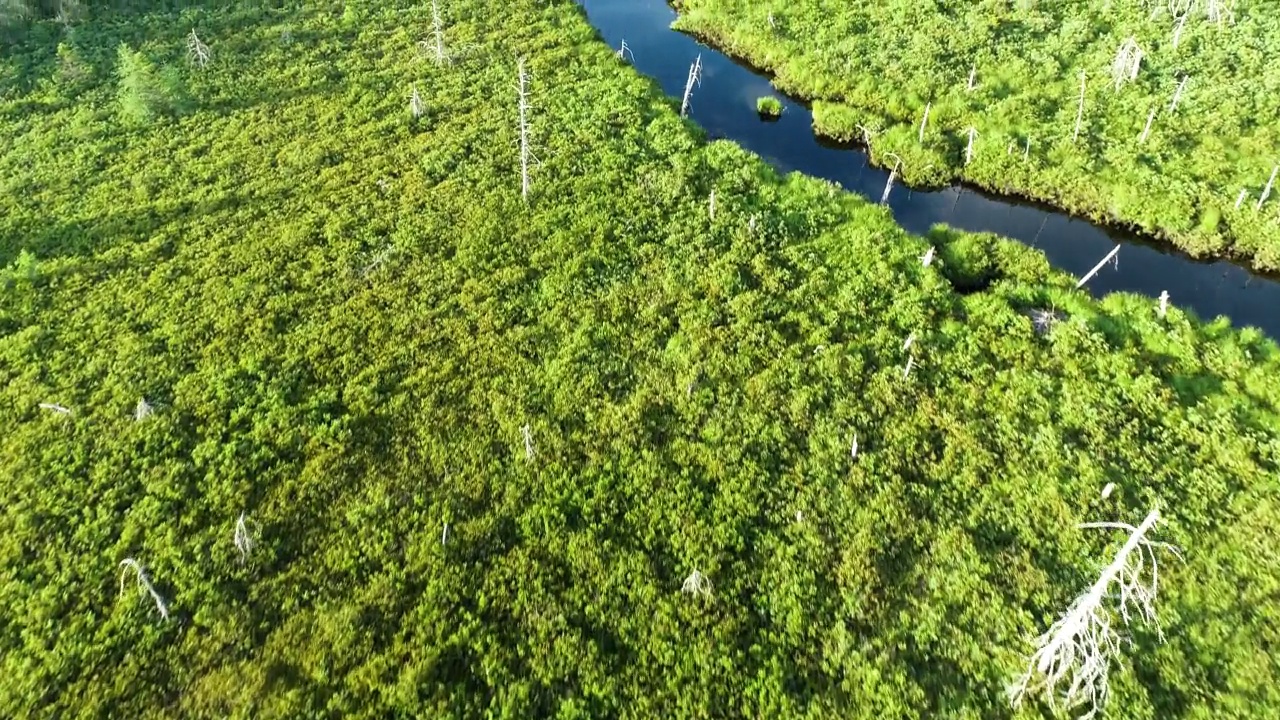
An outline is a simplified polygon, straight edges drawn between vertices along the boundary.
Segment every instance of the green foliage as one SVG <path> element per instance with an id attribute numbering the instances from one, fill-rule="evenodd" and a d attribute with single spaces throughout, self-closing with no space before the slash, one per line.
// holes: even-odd
<path id="1" fill-rule="evenodd" d="M 775 97 L 768 96 L 758 98 L 757 103 L 757 110 L 760 115 L 768 117 L 779 117 L 783 109 L 782 102 Z"/>
<path id="2" fill-rule="evenodd" d="M 164 115 L 176 114 L 184 105 L 182 82 L 175 67 L 160 69 L 141 51 L 134 51 L 126 43 L 121 43 L 117 50 L 116 76 L 117 80 L 117 97 L 121 115 L 128 121 L 139 124 L 147 124 Z"/>
<path id="3" fill-rule="evenodd" d="M 1280 205 L 1275 197 L 1260 209 L 1254 206 L 1280 154 L 1280 127 L 1262 120 L 1280 114 L 1272 54 L 1280 34 L 1280 17 L 1256 3 L 1233 3 L 1233 19 L 1211 22 L 1206 3 L 1194 3 L 1175 47 L 1172 4 L 1160 2 L 980 2 L 957 0 L 833 3 L 820 0 L 679 0 L 679 26 L 773 73 L 778 88 L 814 101 L 816 131 L 838 139 L 861 139 L 860 125 L 879 131 L 873 148 L 880 163 L 892 153 L 903 158 L 903 175 L 911 182 L 937 183 L 957 178 L 1000 192 L 1029 196 L 1097 219 L 1137 226 L 1195 255 L 1236 255 L 1263 269 L 1280 269 Z M 1116 90 L 1111 69 L 1123 41 L 1134 36 L 1144 53 L 1138 78 Z M 972 165 L 964 162 L 969 127 L 979 130 Z M 1083 70 L 1086 78 L 1080 137 L 1074 139 Z M 931 103 L 930 121 L 922 144 L 918 132 L 925 107 Z M 1157 112 L 1148 139 L 1140 140 L 1152 109 Z M 1235 208 L 1236 197 L 1244 189 L 1249 201 Z"/>
<path id="4" fill-rule="evenodd" d="M 1113 707 L 1129 718 L 1267 717 L 1280 708 L 1278 565 L 1271 547 L 1280 513 L 1280 351 L 1256 331 L 1200 321 L 1175 307 L 1160 320 L 1150 299 L 1117 294 L 1097 303 L 1030 248 L 939 229 L 928 240 L 907 235 L 884 210 L 811 178 L 778 175 L 732 143 L 704 142 L 654 83 L 617 61 L 571 2 L 448 0 L 446 41 L 460 50 L 449 66 L 424 62 L 414 48 L 429 25 L 420 2 L 366 3 L 359 24 L 343 24 L 341 3 L 170 3 L 102 10 L 74 38 L 85 60 L 105 69 L 123 42 L 174 63 L 188 27 L 217 40 L 218 61 L 188 79 L 199 105 L 179 121 L 120 131 L 114 79 L 98 72 L 72 103 L 39 84 L 56 71 L 56 33 L 34 33 L 1 55 L 0 132 L 0 266 L 0 696 L 0 717 L 1013 717 L 1002 692 L 1038 635 L 1088 582 L 1115 543 L 1075 528 L 1080 520 L 1138 520 L 1155 504 L 1170 521 L 1157 537 L 1185 547 L 1187 564 L 1161 567 L 1164 642 L 1142 631 L 1113 672 Z M 522 56 L 530 69 L 534 193 L 520 197 L 514 68 Z M 173 619 L 131 589 L 120 597 L 118 563 L 128 556 L 142 562 Z M 232 537 L 242 511 L 257 543 L 243 564 Z M 714 584 L 709 598 L 680 593 L 695 568 Z M 1040 335 L 1026 313 L 1047 306 L 1064 318 Z M 404 105 L 415 82 L 431 110 L 412 123 Z M 903 380 L 903 339 L 914 332 L 914 372 Z M 528 425 L 535 454 L 526 460 L 521 428 Z M 928 269 L 918 259 L 933 244 L 939 255 Z M 136 421 L 140 397 L 156 411 Z"/>

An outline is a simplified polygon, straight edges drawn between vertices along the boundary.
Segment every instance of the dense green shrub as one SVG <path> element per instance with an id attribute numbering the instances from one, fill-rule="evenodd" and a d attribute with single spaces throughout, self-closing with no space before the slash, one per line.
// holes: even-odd
<path id="1" fill-rule="evenodd" d="M 777 117 L 781 115 L 783 108 L 781 101 L 774 97 L 766 96 L 757 99 L 757 109 L 759 114 L 766 117 Z"/>
<path id="2" fill-rule="evenodd" d="M 983 235 L 908 236 L 885 211 L 813 178 L 780 176 L 730 142 L 706 143 L 655 85 L 612 54 L 570 2 L 448 0 L 445 34 L 454 62 L 437 66 L 416 49 L 431 23 L 422 2 L 364 3 L 358 24 L 342 23 L 344 3 L 126 3 L 67 33 L 51 22 L 0 52 L 0 267 L 0 717 L 1013 717 L 1002 688 L 1019 670 L 1033 640 L 1090 581 L 1117 538 L 1076 528 L 1081 520 L 1138 520 L 1154 505 L 1169 519 L 1157 536 L 1186 548 L 1186 562 L 1161 568 L 1164 643 L 1142 624 L 1112 673 L 1113 708 L 1128 718 L 1265 717 L 1280 706 L 1274 649 L 1280 620 L 1276 553 L 1280 353 L 1258 331 L 1202 322 L 1175 307 L 1162 321 L 1148 298 L 1119 295 L 1095 302 L 1033 250 Z M 192 26 L 220 58 L 187 79 L 198 106 L 178 121 L 125 128 L 110 73 L 98 72 L 73 100 L 42 81 L 58 73 L 56 42 L 72 42 L 88 63 L 107 69 L 123 42 L 172 67 Z M 520 198 L 514 69 L 523 56 L 531 73 L 532 194 Z M 172 615 L 166 623 L 130 580 L 121 595 L 119 563 L 141 561 Z M 1048 333 L 1034 328 L 1027 311 L 1049 306 L 1063 317 Z M 257 543 L 245 562 L 233 539 L 240 513 Z M 694 569 L 711 580 L 709 597 L 680 592 Z M 416 83 L 430 111 L 413 122 L 406 104 Z M 904 339 L 914 333 L 913 372 L 904 380 Z"/>
<path id="3" fill-rule="evenodd" d="M 1180 4 L 1190 9 L 1174 43 L 1176 21 L 1165 2 L 1000 2 L 890 0 L 836 4 L 819 0 L 678 0 L 679 26 L 772 72 L 777 87 L 813 101 L 816 131 L 841 140 L 864 140 L 860 125 L 874 132 L 873 156 L 882 162 L 896 154 L 908 182 L 938 184 L 958 177 L 998 192 L 1026 195 L 1101 220 L 1132 225 L 1169 240 L 1192 255 L 1239 256 L 1264 269 L 1280 269 L 1280 195 L 1256 207 L 1280 151 L 1280 128 L 1258 119 L 1280 115 L 1280 98 L 1272 86 L 1276 74 L 1267 52 L 1280 36 L 1280 17 L 1256 3 L 1232 3 L 1218 23 L 1209 18 L 1209 3 Z M 1137 80 L 1116 87 L 1112 69 L 1124 40 L 1133 37 L 1144 52 Z M 969 128 L 978 132 L 973 163 L 964 163 Z M 1078 139 L 1075 131 L 1083 71 L 1086 83 Z M 931 108 L 923 143 L 919 131 L 926 105 Z"/>
<path id="4" fill-rule="evenodd" d="M 176 70 L 171 68 L 160 69 L 142 52 L 133 50 L 123 42 L 118 48 L 116 69 L 117 95 L 121 114 L 127 121 L 143 124 L 150 123 L 160 116 L 177 112 L 183 104 L 183 90 Z"/>

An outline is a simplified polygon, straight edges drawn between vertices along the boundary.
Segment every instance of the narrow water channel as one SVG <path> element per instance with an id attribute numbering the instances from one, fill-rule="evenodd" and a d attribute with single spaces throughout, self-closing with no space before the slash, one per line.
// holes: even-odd
<path id="1" fill-rule="evenodd" d="M 940 190 L 914 190 L 898 184 L 890 195 L 889 206 L 902 227 L 921 235 L 939 222 L 964 230 L 996 233 L 1022 242 L 1043 251 L 1053 266 L 1078 276 L 1084 275 L 1119 243 L 1123 246 L 1115 260 L 1089 281 L 1088 289 L 1096 295 L 1119 291 L 1141 293 L 1154 299 L 1167 290 L 1172 301 L 1208 320 L 1225 314 L 1237 328 L 1254 324 L 1274 338 L 1280 338 L 1280 282 L 1227 261 L 1201 262 L 1118 231 L 1101 228 L 1085 220 L 1024 202 L 998 198 L 968 188 L 952 187 Z M 615 50 L 625 40 L 637 70 L 659 82 L 667 94 L 680 98 L 694 57 L 702 55 L 702 82 L 692 93 L 690 116 L 713 137 L 727 138 L 762 157 L 782 172 L 796 171 L 837 182 L 845 188 L 878 202 L 889 172 L 870 166 L 865 151 L 822 142 L 813 135 L 811 110 L 773 89 L 767 77 L 669 27 L 677 15 L 664 0 L 578 0 L 592 24 Z M 756 99 L 762 96 L 779 97 L 785 108 L 780 120 L 763 122 L 756 112 Z"/>

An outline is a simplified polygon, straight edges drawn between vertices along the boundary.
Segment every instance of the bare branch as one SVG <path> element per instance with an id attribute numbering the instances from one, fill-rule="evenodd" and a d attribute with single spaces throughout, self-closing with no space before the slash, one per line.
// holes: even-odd
<path id="1" fill-rule="evenodd" d="M 241 564 L 246 562 L 256 544 L 247 527 L 245 514 L 243 511 L 238 518 L 235 527 L 233 537 L 233 542 L 241 557 Z"/>
<path id="2" fill-rule="evenodd" d="M 532 460 L 534 453 L 534 449 L 530 425 L 526 424 L 521 429 L 525 450 L 526 460 Z"/>
<path id="3" fill-rule="evenodd" d="M 709 597 L 712 589 L 712 584 L 708 578 L 695 569 L 684 581 L 682 585 L 682 592 L 696 596 L 701 594 L 705 597 Z"/>
<path id="4" fill-rule="evenodd" d="M 702 69 L 701 62 L 701 56 L 699 54 L 690 68 L 683 95 L 680 113 L 682 117 L 687 117 L 692 90 L 695 84 L 700 85 Z"/>
<path id="5" fill-rule="evenodd" d="M 1090 708 L 1081 718 L 1091 718 L 1101 710 L 1109 691 L 1108 672 L 1110 661 L 1120 650 L 1121 638 L 1113 623 L 1113 614 L 1118 612 L 1123 624 L 1128 625 L 1135 615 L 1154 625 L 1157 621 L 1155 606 L 1158 588 L 1158 568 L 1155 547 L 1169 549 L 1180 557 L 1173 546 L 1148 540 L 1146 536 L 1159 521 L 1159 512 L 1153 509 L 1138 527 L 1123 523 L 1083 523 L 1080 528 L 1118 529 L 1130 533 L 1127 541 L 1091 587 L 1071 604 L 1066 613 L 1035 641 L 1036 651 L 1030 656 L 1027 669 L 1007 690 L 1015 709 L 1029 695 L 1042 693 L 1051 708 L 1061 699 L 1067 709 L 1086 705 Z M 1114 612 L 1103 606 L 1107 597 L 1117 597 L 1117 605 Z M 1114 585 L 1116 595 L 1109 592 Z"/>
<path id="6" fill-rule="evenodd" d="M 133 558 L 127 558 L 121 561 L 120 594 L 123 595 L 125 579 L 129 570 L 133 570 L 136 575 L 139 592 L 149 594 L 154 602 L 162 618 L 167 621 L 169 617 L 169 611 L 165 602 L 153 586 L 142 565 Z"/>
<path id="7" fill-rule="evenodd" d="M 197 35 L 193 27 L 186 40 L 188 58 L 203 69 L 211 60 L 211 52 L 209 48 Z"/>
<path id="8" fill-rule="evenodd" d="M 1107 262 L 1117 255 L 1121 246 L 1117 245 L 1114 249 L 1095 266 L 1077 283 L 1076 288 L 1078 289 L 1084 285 L 1105 266 Z"/>

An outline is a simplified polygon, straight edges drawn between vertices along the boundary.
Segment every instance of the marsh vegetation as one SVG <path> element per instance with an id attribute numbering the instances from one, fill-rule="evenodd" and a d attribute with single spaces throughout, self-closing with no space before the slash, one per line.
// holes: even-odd
<path id="1" fill-rule="evenodd" d="M 1046 646 L 1035 642 L 1102 582 L 1132 580 L 1126 537 L 1080 524 L 1127 523 L 1182 549 L 1186 561 L 1160 564 L 1159 624 L 1133 623 L 1132 646 L 1108 656 L 1108 706 L 1141 718 L 1265 713 L 1280 704 L 1273 648 L 1280 607 L 1275 591 L 1280 354 L 1269 339 L 1130 294 L 1094 300 L 1032 250 L 994 237 L 937 229 L 926 239 L 904 233 L 884 209 L 810 177 L 780 175 L 730 142 L 709 142 L 667 97 L 596 36 L 575 4 L 539 1 L 348 2 L 123 4 L 88 8 L 71 23 L 33 13 L 7 28 L 0 66 L 0 470 L 0 716 L 501 717 L 1037 717 L 1048 705 L 1029 694 L 1015 711 L 1005 691 Z M 210 61 L 190 55 L 194 27 Z M 1142 519 L 1159 508 L 1159 535 Z"/>
<path id="2" fill-rule="evenodd" d="M 995 191 L 1028 196 L 1101 220 L 1141 229 L 1197 256 L 1235 256 L 1267 271 L 1280 268 L 1280 205 L 1267 201 L 1267 179 L 1280 158 L 1280 130 L 1264 119 L 1280 115 L 1280 100 L 1272 86 L 1277 73 L 1268 51 L 1280 36 L 1280 18 L 1257 4 L 1214 1 L 980 3 L 953 0 L 925 4 L 903 0 L 838 5 L 812 0 L 677 0 L 678 26 L 774 74 L 778 88 L 813 101 L 816 131 L 843 140 L 867 139 L 873 132 L 872 153 L 888 168 L 891 153 L 903 159 L 902 173 L 909 183 L 945 183 L 957 177 Z"/>

